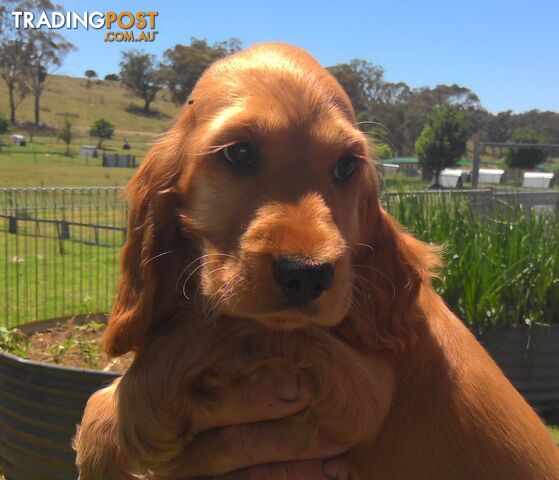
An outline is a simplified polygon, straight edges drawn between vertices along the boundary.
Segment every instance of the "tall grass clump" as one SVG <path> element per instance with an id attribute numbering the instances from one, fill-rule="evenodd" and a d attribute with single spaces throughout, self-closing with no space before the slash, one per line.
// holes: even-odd
<path id="1" fill-rule="evenodd" d="M 559 224 L 559 215 L 556 210 L 544 213 L 526 212 L 520 205 L 512 207 L 484 208 L 464 197 L 456 199 L 447 194 L 414 196 L 405 194 L 392 198 L 387 207 L 390 212 L 415 235 L 425 241 L 444 245 L 444 266 L 434 284 L 451 309 L 476 331 L 480 333 L 491 326 L 527 323 L 559 324 Z"/>

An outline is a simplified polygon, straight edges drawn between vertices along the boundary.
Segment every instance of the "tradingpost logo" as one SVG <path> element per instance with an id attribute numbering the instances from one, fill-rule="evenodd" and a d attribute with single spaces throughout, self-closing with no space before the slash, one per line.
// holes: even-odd
<path id="1" fill-rule="evenodd" d="M 126 11 L 120 12 L 106 11 L 83 12 L 69 11 L 64 12 L 50 11 L 33 12 L 29 11 L 12 11 L 15 29 L 40 29 L 57 30 L 64 29 L 73 30 L 77 29 L 94 30 L 107 29 L 104 42 L 153 42 L 159 33 L 156 29 L 156 20 L 159 12 L 152 11 L 146 12 L 142 11 L 134 12 Z"/>

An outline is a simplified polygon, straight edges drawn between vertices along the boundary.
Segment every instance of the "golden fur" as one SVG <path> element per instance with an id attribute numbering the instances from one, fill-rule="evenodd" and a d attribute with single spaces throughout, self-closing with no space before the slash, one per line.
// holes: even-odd
<path id="1" fill-rule="evenodd" d="M 196 421 L 209 409 L 215 409 L 217 395 L 249 375 L 271 379 L 286 369 L 308 374 L 313 381 L 311 405 L 302 413 L 281 421 L 299 423 L 300 438 L 292 439 L 294 452 L 318 434 L 349 446 L 346 455 L 353 479 L 412 480 L 547 480 L 559 477 L 559 457 L 546 428 L 462 323 L 449 311 L 430 285 L 430 271 L 439 261 L 435 250 L 406 233 L 380 206 L 377 178 L 367 141 L 357 127 L 350 101 L 336 81 L 307 52 L 282 44 L 261 44 L 217 62 L 201 77 L 175 126 L 153 147 L 128 188 L 131 208 L 127 241 L 122 253 L 122 272 L 116 300 L 102 344 L 112 357 L 135 349 L 136 359 L 121 380 L 91 397 L 75 442 L 82 480 L 134 478 L 132 472 L 167 479 L 198 475 L 205 444 L 191 442 L 200 436 Z M 305 309 L 288 306 L 272 277 L 272 260 L 285 255 L 316 263 L 328 262 L 334 265 L 333 285 Z M 240 170 L 223 159 L 222 148 L 241 142 L 251 143 L 259 158 L 255 168 Z M 357 157 L 356 173 L 344 184 L 332 180 L 337 161 L 345 156 Z M 218 453 L 228 445 L 226 438 L 214 455 L 216 474 L 229 470 Z"/>

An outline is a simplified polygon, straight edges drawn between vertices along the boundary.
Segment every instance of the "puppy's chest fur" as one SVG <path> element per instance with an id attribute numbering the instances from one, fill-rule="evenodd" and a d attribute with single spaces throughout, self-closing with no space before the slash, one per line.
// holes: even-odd
<path id="1" fill-rule="evenodd" d="M 310 378 L 312 394 L 309 407 L 299 414 L 287 420 L 299 422 L 300 439 L 293 439 L 294 445 L 301 449 L 317 435 L 353 447 L 374 438 L 388 412 L 393 393 L 393 372 L 388 362 L 377 357 L 358 354 L 347 345 L 320 327 L 311 327 L 303 331 L 272 331 L 253 322 L 221 317 L 214 323 L 193 319 L 185 319 L 152 335 L 149 343 L 139 351 L 133 364 L 123 377 L 119 387 L 119 421 L 125 425 L 123 442 L 133 445 L 132 450 L 138 451 L 141 443 L 146 442 L 146 453 L 153 447 L 148 439 L 153 435 L 150 430 L 161 430 L 160 425 L 172 425 L 163 444 L 169 444 L 168 455 L 160 450 L 153 455 L 142 454 L 148 468 L 154 469 L 153 463 L 168 474 L 169 465 L 164 465 L 166 459 L 176 459 L 196 433 L 197 413 L 219 403 L 221 392 L 242 378 L 263 376 L 270 377 L 271 382 L 288 371 Z M 141 424 L 132 424 L 134 418 L 142 418 Z M 145 414 L 141 412 L 146 401 Z M 144 397 L 149 392 L 149 401 Z"/>

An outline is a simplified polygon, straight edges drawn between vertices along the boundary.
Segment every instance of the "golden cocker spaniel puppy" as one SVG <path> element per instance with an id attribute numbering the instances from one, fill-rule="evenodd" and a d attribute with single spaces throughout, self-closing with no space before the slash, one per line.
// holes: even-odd
<path id="1" fill-rule="evenodd" d="M 559 478 L 559 454 L 543 424 L 463 324 L 447 308 L 430 284 L 430 271 L 439 261 L 435 250 L 406 233 L 380 206 L 377 176 L 367 140 L 358 128 L 350 100 L 334 78 L 305 51 L 282 44 L 261 44 L 216 62 L 199 80 L 174 127 L 152 149 L 128 187 L 131 206 L 127 241 L 122 253 L 122 272 L 115 303 L 102 344 L 111 357 L 135 350 L 136 359 L 120 380 L 90 398 L 76 442 L 81 480 L 134 478 L 133 474 L 167 479 L 196 476 L 201 460 L 211 455 L 216 475 L 228 471 L 218 452 L 208 452 L 196 420 L 215 405 L 220 392 L 250 375 L 274 376 L 283 369 L 306 373 L 313 381 L 312 400 L 306 412 L 281 421 L 298 425 L 299 436 L 290 440 L 298 450 L 318 435 L 349 446 L 345 456 L 353 479 L 410 480 L 545 480 Z"/>

